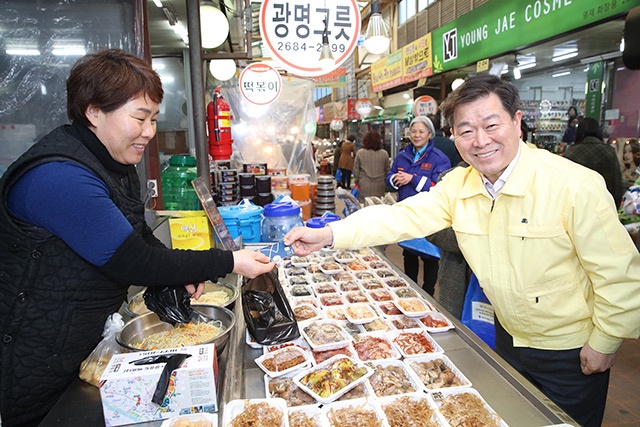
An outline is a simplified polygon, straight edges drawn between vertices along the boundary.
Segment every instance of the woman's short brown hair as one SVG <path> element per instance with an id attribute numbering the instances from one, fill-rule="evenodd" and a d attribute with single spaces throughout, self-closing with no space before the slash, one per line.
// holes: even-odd
<path id="1" fill-rule="evenodd" d="M 379 133 L 374 131 L 369 131 L 363 136 L 362 142 L 363 148 L 376 151 L 382 148 L 382 141 L 381 137 Z"/>
<path id="2" fill-rule="evenodd" d="M 111 112 L 119 108 L 133 98 L 142 95 L 146 96 L 154 102 L 161 103 L 163 98 L 163 89 L 159 75 L 145 62 L 139 58 L 124 51 L 116 49 L 111 49 L 92 54 L 88 54 L 81 58 L 73 65 L 66 83 L 67 87 L 67 112 L 69 119 L 90 126 L 85 114 L 87 109 L 90 105 L 98 108 L 105 112 Z"/>

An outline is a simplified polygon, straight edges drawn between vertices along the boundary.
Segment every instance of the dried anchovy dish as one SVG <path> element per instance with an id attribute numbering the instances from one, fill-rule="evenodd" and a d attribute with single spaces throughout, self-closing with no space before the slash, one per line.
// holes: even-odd
<path id="1" fill-rule="evenodd" d="M 425 399 L 417 400 L 406 396 L 402 396 L 388 404 L 383 404 L 382 408 L 388 420 L 391 427 L 439 427 L 440 424 L 431 420 L 435 412 L 429 406 Z"/>
<path id="2" fill-rule="evenodd" d="M 257 403 L 250 403 L 245 406 L 244 411 L 233 418 L 230 424 L 231 427 L 276 427 L 282 425 L 284 416 L 283 412 L 264 402 Z"/>
<path id="3" fill-rule="evenodd" d="M 375 410 L 360 406 L 349 406 L 349 407 L 338 409 L 330 409 L 327 414 L 327 417 L 332 427 L 379 427 L 383 425 Z"/>
<path id="4" fill-rule="evenodd" d="M 320 423 L 314 418 L 309 416 L 302 411 L 290 411 L 288 415 L 289 423 L 289 427 L 320 427 Z"/>
<path id="5" fill-rule="evenodd" d="M 442 414 L 452 427 L 480 426 L 487 427 L 499 427 L 500 425 L 496 420 L 491 412 L 488 411 L 483 401 L 478 397 L 471 393 L 451 394 L 444 398 L 439 408 L 440 413 Z"/>

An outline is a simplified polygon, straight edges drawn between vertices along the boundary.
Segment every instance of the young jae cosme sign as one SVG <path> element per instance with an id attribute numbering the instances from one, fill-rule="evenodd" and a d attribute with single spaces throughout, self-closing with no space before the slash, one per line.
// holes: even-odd
<path id="1" fill-rule="evenodd" d="M 432 32 L 433 72 L 435 74 L 469 65 L 479 60 L 490 57 L 556 36 L 621 14 L 640 4 L 640 0 L 493 0 Z"/>

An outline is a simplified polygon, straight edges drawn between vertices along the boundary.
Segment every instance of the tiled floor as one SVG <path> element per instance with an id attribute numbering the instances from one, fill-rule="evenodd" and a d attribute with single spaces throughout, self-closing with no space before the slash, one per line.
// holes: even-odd
<path id="1" fill-rule="evenodd" d="M 622 345 L 618 352 L 617 364 L 612 368 L 607 404 L 602 427 L 640 427 L 640 340 L 626 340 Z M 403 267 L 402 250 L 396 245 L 387 245 L 385 252 L 389 260 L 399 267 Z M 422 272 L 419 272 L 418 277 L 422 278 Z M 436 296 L 438 291 L 436 287 Z"/>

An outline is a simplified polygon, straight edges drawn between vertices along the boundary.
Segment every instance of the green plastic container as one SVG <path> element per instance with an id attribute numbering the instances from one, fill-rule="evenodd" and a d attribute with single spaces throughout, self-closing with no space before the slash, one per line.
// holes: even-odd
<path id="1" fill-rule="evenodd" d="M 186 155 L 174 155 L 169 160 L 169 166 L 162 171 L 161 175 L 164 206 L 166 210 L 197 210 L 201 209 L 199 200 L 196 192 L 191 183 L 192 180 L 197 178 L 196 158 Z"/>

